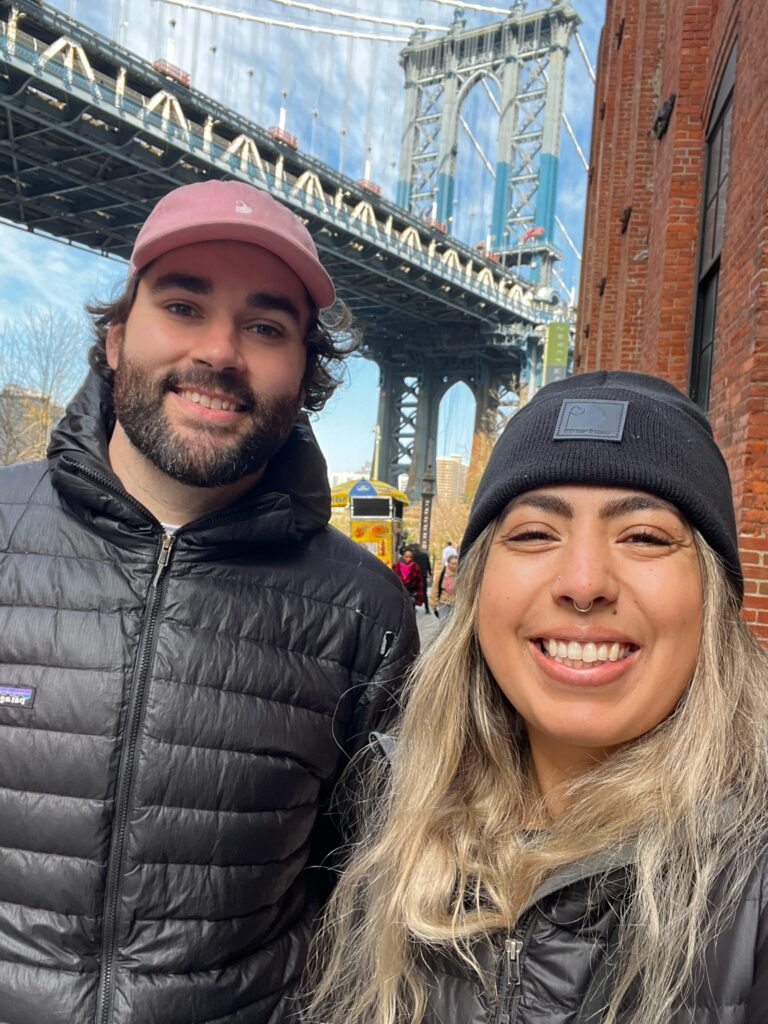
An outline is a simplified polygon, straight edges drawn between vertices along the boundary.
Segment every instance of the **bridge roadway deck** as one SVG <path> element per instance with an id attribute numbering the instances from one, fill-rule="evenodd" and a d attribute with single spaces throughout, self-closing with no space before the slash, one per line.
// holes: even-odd
<path id="1" fill-rule="evenodd" d="M 527 284 L 491 260 L 309 156 L 274 138 L 270 133 L 200 93 L 158 74 L 151 65 L 67 16 L 35 0 L 0 0 L 0 218 L 106 253 L 127 258 L 136 233 L 154 202 L 173 186 L 212 177 L 238 177 L 268 190 L 306 220 L 341 296 L 350 304 L 367 332 L 367 353 L 380 361 L 410 366 L 422 359 L 449 355 L 504 363 L 514 353 L 514 366 L 519 367 L 520 349 L 536 327 L 552 319 L 551 309 L 532 300 Z"/>

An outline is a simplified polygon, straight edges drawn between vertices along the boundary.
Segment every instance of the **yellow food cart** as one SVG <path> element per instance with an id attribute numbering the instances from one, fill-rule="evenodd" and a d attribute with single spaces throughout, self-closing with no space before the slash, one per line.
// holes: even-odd
<path id="1" fill-rule="evenodd" d="M 376 480 L 360 479 L 344 482 L 331 490 L 332 508 L 337 509 L 348 509 L 348 528 L 351 539 L 363 545 L 373 554 L 391 567 L 396 560 L 402 531 L 403 508 L 409 503 L 407 496 L 391 485 Z"/>

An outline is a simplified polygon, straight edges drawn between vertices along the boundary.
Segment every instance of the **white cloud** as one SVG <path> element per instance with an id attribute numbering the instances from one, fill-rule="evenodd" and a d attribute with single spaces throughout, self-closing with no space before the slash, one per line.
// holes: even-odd
<path id="1" fill-rule="evenodd" d="M 98 288 L 111 289 L 114 281 L 125 274 L 124 265 L 26 231 L 0 223 L 0 315 L 12 315 L 19 308 L 45 302 L 72 310 L 80 308 Z"/>

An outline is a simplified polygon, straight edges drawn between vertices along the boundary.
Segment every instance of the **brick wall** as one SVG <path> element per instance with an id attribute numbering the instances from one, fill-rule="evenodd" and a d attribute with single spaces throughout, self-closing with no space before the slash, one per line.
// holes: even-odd
<path id="1" fill-rule="evenodd" d="M 577 371 L 617 367 L 657 373 L 686 390 L 694 316 L 706 131 L 712 105 L 732 44 L 738 45 L 725 234 L 722 249 L 709 416 L 731 470 L 747 586 L 746 616 L 761 638 L 768 642 L 768 81 L 766 0 L 609 0 L 599 54 L 575 359 Z M 651 130 L 656 110 L 674 92 L 677 98 L 666 134 L 658 140 Z"/>

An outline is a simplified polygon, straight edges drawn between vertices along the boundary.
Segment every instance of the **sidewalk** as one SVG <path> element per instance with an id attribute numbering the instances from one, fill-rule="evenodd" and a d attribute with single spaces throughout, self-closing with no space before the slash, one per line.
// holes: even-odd
<path id="1" fill-rule="evenodd" d="M 437 633 L 441 623 L 439 619 L 432 612 L 425 614 L 423 607 L 415 609 L 416 618 L 421 641 L 422 649 L 425 649 Z"/>

